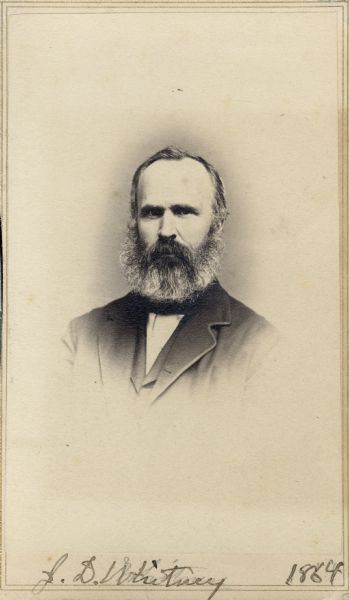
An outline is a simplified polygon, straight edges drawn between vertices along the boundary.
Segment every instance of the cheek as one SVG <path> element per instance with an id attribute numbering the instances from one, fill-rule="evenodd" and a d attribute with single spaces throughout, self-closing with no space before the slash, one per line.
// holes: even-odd
<path id="1" fill-rule="evenodd" d="M 156 238 L 157 236 L 157 231 L 158 229 L 156 221 L 147 221 L 146 223 L 144 222 L 139 222 L 138 225 L 138 229 L 140 238 L 146 243 L 144 244 L 152 244 Z"/>
<path id="2" fill-rule="evenodd" d="M 197 245 L 201 243 L 208 233 L 210 228 L 211 223 L 211 219 L 208 220 L 188 222 L 182 224 L 181 231 L 183 236 L 186 240 L 194 245 Z"/>

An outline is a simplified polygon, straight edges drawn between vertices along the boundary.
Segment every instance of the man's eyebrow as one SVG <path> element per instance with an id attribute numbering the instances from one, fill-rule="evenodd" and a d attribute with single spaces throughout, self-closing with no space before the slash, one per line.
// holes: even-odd
<path id="1" fill-rule="evenodd" d="M 145 214 L 146 214 L 150 211 L 162 211 L 164 210 L 162 206 L 158 205 L 150 204 L 144 204 L 146 205 L 142 206 L 141 211 L 140 211 L 142 215 Z"/>
<path id="2" fill-rule="evenodd" d="M 182 203 L 180 204 L 175 204 L 170 206 L 171 210 L 177 211 L 178 210 L 183 210 L 183 209 L 189 213 L 195 214 L 197 215 L 199 214 L 199 210 L 191 205 L 189 204 Z"/>

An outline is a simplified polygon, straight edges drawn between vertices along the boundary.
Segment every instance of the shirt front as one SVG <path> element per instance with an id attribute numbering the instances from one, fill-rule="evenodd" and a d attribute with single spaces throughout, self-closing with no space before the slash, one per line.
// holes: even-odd
<path id="1" fill-rule="evenodd" d="M 146 374 L 148 373 L 155 362 L 159 354 L 177 327 L 184 315 L 178 314 L 172 314 L 166 315 L 153 313 L 149 313 L 147 322 L 146 341 Z"/>

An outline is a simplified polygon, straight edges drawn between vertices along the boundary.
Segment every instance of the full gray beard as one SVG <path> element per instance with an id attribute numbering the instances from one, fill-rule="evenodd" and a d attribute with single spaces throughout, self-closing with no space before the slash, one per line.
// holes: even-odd
<path id="1" fill-rule="evenodd" d="M 147 261 L 148 252 L 139 238 L 137 225 L 130 225 L 121 249 L 120 260 L 124 274 L 132 291 L 140 294 L 154 301 L 161 302 L 181 302 L 199 295 L 217 277 L 223 244 L 221 233 L 210 231 L 202 245 L 194 251 L 183 247 L 186 257 L 186 261 L 174 260 L 165 256 L 159 261 Z"/>

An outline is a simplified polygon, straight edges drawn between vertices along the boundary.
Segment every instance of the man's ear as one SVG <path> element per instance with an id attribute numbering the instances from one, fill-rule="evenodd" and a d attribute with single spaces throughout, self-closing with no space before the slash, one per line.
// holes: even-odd
<path id="1" fill-rule="evenodd" d="M 220 216 L 216 214 L 215 214 L 213 218 L 211 226 L 211 230 L 213 233 L 217 233 L 220 234 L 223 230 L 225 219 Z"/>
<path id="2" fill-rule="evenodd" d="M 220 219 L 217 223 L 216 230 L 215 228 L 216 233 L 222 233 L 224 226 L 224 220 L 222 220 Z"/>
<path id="3" fill-rule="evenodd" d="M 137 218 L 136 220 L 136 218 L 131 216 L 131 217 L 128 222 L 128 227 L 129 229 L 133 229 L 138 228 Z"/>

